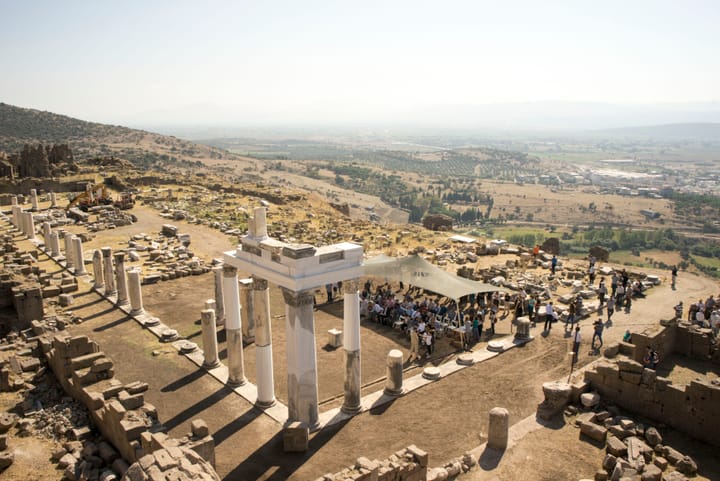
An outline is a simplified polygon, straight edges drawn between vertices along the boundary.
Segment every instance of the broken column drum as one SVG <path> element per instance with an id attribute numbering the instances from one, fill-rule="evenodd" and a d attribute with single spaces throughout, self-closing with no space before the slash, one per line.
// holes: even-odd
<path id="1" fill-rule="evenodd" d="M 98 289 L 105 287 L 104 286 L 103 262 L 102 253 L 99 249 L 96 249 L 93 254 L 93 267 L 94 283 L 93 288 Z"/>
<path id="2" fill-rule="evenodd" d="M 113 269 L 112 249 L 109 247 L 103 247 L 101 248 L 103 259 L 103 269 L 105 289 L 104 294 L 107 296 L 112 296 L 117 294 L 115 282 L 115 277 Z"/>
<path id="3" fill-rule="evenodd" d="M 246 278 L 244 279 L 239 279 L 240 296 L 241 314 L 242 324 L 243 342 L 248 344 L 254 342 L 255 338 L 255 321 L 253 295 L 253 278 Z"/>
<path id="4" fill-rule="evenodd" d="M 125 267 L 125 253 L 121 252 L 114 253 L 117 296 L 116 305 L 124 305 L 128 304 L 128 291 Z"/>
<path id="5" fill-rule="evenodd" d="M 55 193 L 54 192 L 50 192 L 50 197 L 51 207 L 53 208 L 57 207 L 57 198 Z"/>
<path id="6" fill-rule="evenodd" d="M 75 263 L 75 275 L 85 275 L 86 271 L 84 263 L 84 257 L 82 245 L 82 241 L 83 240 L 76 236 L 72 239 L 73 251 L 73 256 Z"/>
<path id="7" fill-rule="evenodd" d="M 495 407 L 490 411 L 489 416 L 488 438 L 487 445 L 490 448 L 503 450 L 507 448 L 509 427 L 509 413 L 507 409 L 499 407 Z"/>
<path id="8" fill-rule="evenodd" d="M 220 366 L 220 362 L 218 358 L 218 354 L 217 331 L 215 317 L 215 311 L 210 309 L 202 310 L 201 312 L 202 333 L 204 357 L 203 367 L 210 369 Z"/>
<path id="9" fill-rule="evenodd" d="M 359 296 L 359 283 L 357 278 L 343 282 L 344 306 L 343 329 L 343 341 L 345 364 L 344 391 L 344 402 L 342 406 L 342 411 L 351 414 L 355 414 L 361 411 L 361 374 L 360 351 L 360 319 Z"/>
<path id="10" fill-rule="evenodd" d="M 142 294 L 141 279 L 141 272 L 138 268 L 134 268 L 127 271 L 127 278 L 131 309 L 130 314 L 136 316 L 144 314 L 144 310 Z"/>
<path id="11" fill-rule="evenodd" d="M 313 291 L 306 291 L 296 292 L 283 288 L 283 295 L 286 307 L 286 322 L 288 389 L 288 411 L 289 419 L 297 420 L 306 424 L 312 430 L 319 428 L 319 407 L 317 381 L 317 369 L 314 315 L 313 307 L 314 303 Z"/>
<path id="12" fill-rule="evenodd" d="M 392 349 L 387 356 L 387 375 L 384 393 L 390 396 L 400 396 L 403 392 L 403 352 L 397 349 Z"/>
<path id="13" fill-rule="evenodd" d="M 269 407 L 275 403 L 271 329 L 269 295 L 269 289 L 267 280 L 255 277 L 252 284 L 252 310 L 256 351 L 256 374 L 258 395 L 257 404 L 262 407 Z"/>
<path id="14" fill-rule="evenodd" d="M 27 229 L 26 235 L 28 239 L 32 241 L 36 240 L 33 214 L 31 212 L 27 212 L 25 213 L 26 217 Z"/>
<path id="15" fill-rule="evenodd" d="M 246 380 L 244 373 L 244 358 L 242 338 L 237 269 L 230 265 L 223 265 L 223 296 L 226 318 L 225 328 L 226 332 L 227 357 L 228 361 L 228 385 L 237 386 L 245 384 Z"/>

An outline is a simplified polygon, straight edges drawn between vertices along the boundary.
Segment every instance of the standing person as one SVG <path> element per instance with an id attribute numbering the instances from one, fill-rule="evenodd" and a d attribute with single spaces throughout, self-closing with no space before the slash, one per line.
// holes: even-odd
<path id="1" fill-rule="evenodd" d="M 628 314 L 629 314 L 631 310 L 632 300 L 632 293 L 627 293 L 625 297 L 626 300 L 625 305 L 625 313 Z"/>
<path id="2" fill-rule="evenodd" d="M 544 330 L 548 331 L 552 328 L 552 323 L 555 322 L 556 315 L 554 311 L 552 301 L 548 301 L 545 308 L 546 309 L 545 316 Z"/>
<path id="3" fill-rule="evenodd" d="M 530 320 L 534 325 L 535 321 L 535 305 L 536 301 L 534 295 L 533 296 L 529 296 L 527 303 L 527 308 L 528 316 Z"/>
<path id="4" fill-rule="evenodd" d="M 626 290 L 624 285 L 623 284 L 619 284 L 616 291 L 615 299 L 615 303 L 618 309 L 619 310 L 623 308 L 625 297 Z"/>
<path id="5" fill-rule="evenodd" d="M 671 269 L 670 274 L 672 277 L 672 282 L 671 286 L 673 291 L 675 290 L 675 283 L 677 280 L 677 266 L 673 266 L 672 271 Z"/>
<path id="6" fill-rule="evenodd" d="M 415 327 L 411 327 L 410 332 L 411 350 L 410 357 L 407 362 L 411 362 L 420 358 L 419 353 L 419 336 L 417 331 Z"/>
<path id="7" fill-rule="evenodd" d="M 426 331 L 423 336 L 423 340 L 427 351 L 426 352 L 426 357 L 428 357 L 432 355 L 433 349 L 433 341 L 431 333 L 428 331 Z"/>
<path id="8" fill-rule="evenodd" d="M 614 297 L 609 297 L 607 303 L 607 322 L 610 323 L 612 322 L 612 316 L 614 312 L 615 301 Z"/>
<path id="9" fill-rule="evenodd" d="M 532 255 L 533 253 L 533 258 L 537 258 L 539 254 L 540 248 L 540 247 L 537 243 L 533 249 Z"/>
<path id="10" fill-rule="evenodd" d="M 554 274 L 555 274 L 557 265 L 558 264 L 558 260 L 555 254 L 552 258 L 551 261 L 551 273 Z"/>
<path id="11" fill-rule="evenodd" d="M 332 283 L 328 283 L 325 287 L 327 296 L 327 303 L 331 303 L 333 299 L 333 285 Z"/>
<path id="12" fill-rule="evenodd" d="M 618 277 L 617 275 L 614 271 L 611 280 L 611 297 L 615 297 L 618 284 Z"/>
<path id="13" fill-rule="evenodd" d="M 480 340 L 480 332 L 479 328 L 480 326 L 480 322 L 479 320 L 480 316 L 479 311 L 473 318 L 472 326 L 472 330 L 474 342 L 479 342 Z"/>
<path id="14" fill-rule="evenodd" d="M 597 292 L 598 297 L 599 301 L 599 308 L 602 309 L 603 305 L 604 305 L 607 293 L 608 292 L 605 284 L 605 280 L 604 278 L 600 280 Z"/>
<path id="15" fill-rule="evenodd" d="M 569 323 L 571 330 L 575 320 L 576 310 L 576 304 L 574 301 L 570 303 L 569 308 L 568 315 L 566 319 L 565 326 L 565 330 L 567 330 Z"/>
<path id="16" fill-rule="evenodd" d="M 572 365 L 574 366 L 577 362 L 579 354 L 579 349 L 582 338 L 580 331 L 580 326 L 578 325 L 575 330 L 573 337 L 573 352 Z"/>
<path id="17" fill-rule="evenodd" d="M 588 270 L 589 282 L 590 285 L 593 285 L 596 275 L 596 269 L 594 264 L 595 263 L 591 264 Z"/>
<path id="18" fill-rule="evenodd" d="M 591 348 L 599 350 L 603 345 L 602 335 L 604 327 L 603 323 L 601 318 L 598 318 L 593 324 L 594 328 L 593 339 L 592 337 Z M 595 347 L 595 344 L 596 338 L 599 342 L 599 346 Z"/>

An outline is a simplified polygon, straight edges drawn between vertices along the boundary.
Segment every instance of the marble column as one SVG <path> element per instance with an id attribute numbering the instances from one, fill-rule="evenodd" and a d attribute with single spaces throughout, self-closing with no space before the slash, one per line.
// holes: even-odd
<path id="1" fill-rule="evenodd" d="M 344 304 L 343 331 L 343 341 L 345 365 L 344 392 L 344 401 L 342 411 L 349 414 L 356 414 L 361 411 L 361 376 L 360 353 L 360 319 L 359 296 L 359 282 L 356 278 L 343 282 Z"/>
<path id="2" fill-rule="evenodd" d="M 309 290 L 296 292 L 283 288 L 282 290 L 286 306 L 286 342 L 288 382 L 288 421 L 298 421 L 306 424 L 310 430 L 317 430 L 319 426 L 319 408 L 317 378 L 316 344 L 314 329 L 313 291 Z"/>
<path id="3" fill-rule="evenodd" d="M 32 211 L 38 211 L 39 209 L 38 203 L 37 190 L 35 189 L 31 189 L 30 192 L 31 203 L 31 207 Z"/>
<path id="4" fill-rule="evenodd" d="M 216 308 L 217 304 L 215 300 L 216 299 L 207 299 L 205 302 L 205 310 L 212 309 L 210 310 L 216 311 Z M 216 324 L 217 326 L 217 321 Z"/>
<path id="5" fill-rule="evenodd" d="M 55 193 L 53 192 L 51 192 L 49 193 L 51 205 L 49 206 L 52 208 L 56 208 L 57 206 L 57 198 Z"/>
<path id="6" fill-rule="evenodd" d="M 106 297 L 116 295 L 117 291 L 115 282 L 115 278 L 113 270 L 113 266 L 112 249 L 109 247 L 103 247 L 101 248 L 103 259 L 103 269 L 105 289 L 104 293 Z"/>
<path id="7" fill-rule="evenodd" d="M 52 231 L 51 226 L 49 222 L 44 222 L 42 225 L 43 236 L 44 242 L 44 250 L 47 252 L 51 251 L 50 250 L 50 236 Z"/>
<path id="8" fill-rule="evenodd" d="M 403 392 L 403 352 L 397 349 L 394 349 L 389 352 L 387 359 L 387 367 L 386 371 L 387 375 L 384 391 L 386 395 L 395 397 L 400 396 Z"/>
<path id="9" fill-rule="evenodd" d="M 84 257 L 82 245 L 82 241 L 80 237 L 74 236 L 72 240 L 73 246 L 73 255 L 75 263 L 75 275 L 84 275 L 87 273 L 85 268 L 84 261 Z"/>
<path id="10" fill-rule="evenodd" d="M 34 222 L 33 214 L 30 212 L 25 212 L 26 220 L 26 228 L 27 230 L 26 235 L 28 239 L 32 241 L 36 240 Z"/>
<path id="11" fill-rule="evenodd" d="M 17 196 L 13 195 L 12 197 L 11 195 L 11 206 L 15 206 L 18 205 L 18 200 Z"/>
<path id="12" fill-rule="evenodd" d="M 74 252 L 72 239 L 76 236 L 66 231 L 64 236 L 64 240 L 66 268 L 70 270 L 74 268 Z"/>
<path id="13" fill-rule="evenodd" d="M 204 357 L 203 367 L 210 369 L 218 367 L 220 363 L 218 356 L 217 330 L 214 311 L 210 309 L 206 309 L 201 312 L 202 333 Z"/>
<path id="14" fill-rule="evenodd" d="M 128 294 L 127 281 L 125 267 L 125 252 L 118 252 L 114 254 L 115 264 L 115 269 L 117 292 L 117 296 L 116 305 L 120 306 L 128 304 Z"/>
<path id="15" fill-rule="evenodd" d="M 134 268 L 127 271 L 127 280 L 131 309 L 130 314 L 134 316 L 145 314 L 143 303 L 141 281 L 141 272 L 139 268 Z"/>
<path id="16" fill-rule="evenodd" d="M 16 229 L 20 229 L 21 225 L 21 216 L 22 208 L 18 205 L 16 204 L 11 207 L 12 217 L 12 222 Z M 13 198 L 17 201 L 17 197 Z"/>
<path id="17" fill-rule="evenodd" d="M 59 258 L 61 256 L 59 236 L 59 232 L 51 232 L 50 237 L 50 243 L 51 257 L 55 258 Z"/>
<path id="18" fill-rule="evenodd" d="M 224 307 L 226 318 L 225 331 L 226 329 L 226 342 L 228 365 L 228 384 L 232 386 L 238 386 L 246 383 L 246 379 L 244 373 L 244 357 L 243 348 L 239 299 L 239 290 L 237 272 L 237 268 L 227 265 L 223 265 L 223 291 Z"/>
<path id="19" fill-rule="evenodd" d="M 248 344 L 255 341 L 255 331 L 254 298 L 252 291 L 253 287 L 253 278 L 246 278 L 244 279 L 239 279 L 240 297 L 241 313 L 243 337 L 243 341 Z"/>
<path id="20" fill-rule="evenodd" d="M 272 353 L 272 343 L 270 313 L 269 289 L 267 280 L 254 277 L 252 284 L 252 301 L 253 333 L 256 349 L 256 379 L 258 395 L 257 405 L 261 407 L 268 407 L 275 404 L 274 383 L 274 373 Z"/>
<path id="21" fill-rule="evenodd" d="M 103 264 L 102 252 L 98 249 L 96 249 L 93 254 L 93 260 L 94 288 L 99 289 L 104 287 L 104 283 Z"/>
<path id="22" fill-rule="evenodd" d="M 216 324 L 220 326 L 225 325 L 225 313 L 223 297 L 223 268 L 222 264 L 212 268 L 213 271 L 215 284 L 215 301 L 216 307 L 215 312 Z"/>

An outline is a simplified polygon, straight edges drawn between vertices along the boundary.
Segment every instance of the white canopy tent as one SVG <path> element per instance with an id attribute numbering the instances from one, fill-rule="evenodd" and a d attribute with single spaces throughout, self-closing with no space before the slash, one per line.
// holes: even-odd
<path id="1" fill-rule="evenodd" d="M 401 258 L 395 258 L 384 255 L 380 255 L 369 259 L 363 263 L 364 275 L 369 276 L 380 277 L 398 281 L 440 294 L 456 301 L 465 296 L 485 292 L 506 291 L 506 289 L 489 284 L 475 281 L 457 276 L 439 268 L 417 255 L 413 255 Z"/>

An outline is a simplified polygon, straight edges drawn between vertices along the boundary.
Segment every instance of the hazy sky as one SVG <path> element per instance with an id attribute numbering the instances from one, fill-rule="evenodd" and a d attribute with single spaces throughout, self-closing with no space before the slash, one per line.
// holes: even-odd
<path id="1" fill-rule="evenodd" d="M 90 120 L 117 123 L 293 122 L 362 119 L 438 106 L 551 100 L 626 103 L 719 101 L 720 97 L 720 2 L 683 0 L 461 1 L 225 1 L 64 1 L 0 0 L 0 101 L 67 114 Z"/>

